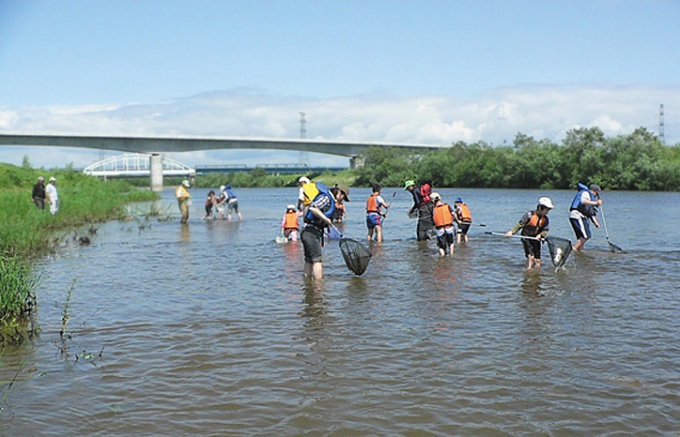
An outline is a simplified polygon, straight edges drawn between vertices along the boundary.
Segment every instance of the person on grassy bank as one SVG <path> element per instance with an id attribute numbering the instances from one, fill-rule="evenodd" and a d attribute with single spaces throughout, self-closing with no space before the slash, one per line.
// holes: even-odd
<path id="1" fill-rule="evenodd" d="M 44 210 L 45 199 L 46 197 L 46 192 L 44 182 L 44 177 L 40 176 L 37 182 L 33 187 L 32 194 L 32 198 L 34 203 L 39 209 Z"/>
<path id="2" fill-rule="evenodd" d="M 53 252 L 65 242 L 74 240 L 63 230 L 76 229 L 84 225 L 127 217 L 126 204 L 137 201 L 158 200 L 159 194 L 146 190 L 138 190 L 123 181 L 115 180 L 106 182 L 84 174 L 66 169 L 56 172 L 54 179 L 67 182 L 60 190 L 69 201 L 55 216 L 48 215 L 26 200 L 26 194 L 38 177 L 36 170 L 0 163 L 0 249 L 0 340 L 21 341 L 18 332 L 25 330 L 32 310 L 35 306 L 35 292 L 38 282 L 38 276 L 34 274 L 32 261 Z"/>
<path id="3" fill-rule="evenodd" d="M 50 177 L 48 186 L 45 188 L 46 198 L 50 205 L 50 213 L 54 216 L 59 210 L 60 204 L 59 200 L 58 191 L 56 187 L 56 177 Z"/>

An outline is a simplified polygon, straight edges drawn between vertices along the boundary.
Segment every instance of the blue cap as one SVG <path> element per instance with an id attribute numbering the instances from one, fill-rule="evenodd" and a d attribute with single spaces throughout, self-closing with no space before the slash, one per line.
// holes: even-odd
<path id="1" fill-rule="evenodd" d="M 455 203 L 463 203 L 463 201 L 461 197 L 457 197 L 454 202 Z"/>

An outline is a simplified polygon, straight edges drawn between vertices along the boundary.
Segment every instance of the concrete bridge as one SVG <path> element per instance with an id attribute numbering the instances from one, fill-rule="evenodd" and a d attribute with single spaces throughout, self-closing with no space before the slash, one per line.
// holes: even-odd
<path id="1" fill-rule="evenodd" d="M 174 153 L 209 150 L 244 149 L 287 150 L 320 153 L 350 157 L 350 167 L 360 166 L 359 155 L 370 147 L 375 146 L 404 148 L 415 151 L 436 150 L 441 146 L 371 142 L 359 142 L 309 139 L 287 139 L 207 136 L 131 136 L 72 134 L 35 134 L 0 132 L 0 146 L 49 146 L 98 149 L 137 153 L 151 153 L 151 185 L 153 189 L 162 188 L 162 174 L 161 153 Z"/>

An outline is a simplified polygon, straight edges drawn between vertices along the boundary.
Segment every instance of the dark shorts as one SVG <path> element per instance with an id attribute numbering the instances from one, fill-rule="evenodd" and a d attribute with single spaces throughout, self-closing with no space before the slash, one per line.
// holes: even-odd
<path id="1" fill-rule="evenodd" d="M 468 223 L 462 222 L 464 223 L 460 223 L 458 227 L 458 233 L 465 235 L 467 235 L 468 232 L 470 227 L 470 223 Z"/>
<path id="2" fill-rule="evenodd" d="M 536 240 L 522 240 L 525 254 L 525 257 L 529 257 L 531 254 L 536 259 L 541 260 L 541 242 Z"/>
<path id="3" fill-rule="evenodd" d="M 315 226 L 307 225 L 302 231 L 300 237 L 304 251 L 304 258 L 306 263 L 311 263 L 322 262 L 323 231 Z"/>
<path id="4" fill-rule="evenodd" d="M 586 218 L 578 218 L 580 219 L 573 218 L 569 218 L 570 222 L 574 232 L 577 239 L 590 239 L 592 235 L 590 229 L 589 224 L 589 220 Z"/>
<path id="5" fill-rule="evenodd" d="M 371 213 L 366 215 L 366 222 L 368 229 L 372 229 L 376 227 L 377 226 L 381 226 L 381 217 L 379 214 L 375 213 Z"/>

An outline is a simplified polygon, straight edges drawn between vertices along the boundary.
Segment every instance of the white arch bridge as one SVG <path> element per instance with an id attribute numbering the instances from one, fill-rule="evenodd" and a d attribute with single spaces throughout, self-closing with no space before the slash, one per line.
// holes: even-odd
<path id="1" fill-rule="evenodd" d="M 107 158 L 90 165 L 83 170 L 83 173 L 94 176 L 107 178 L 108 177 L 138 177 L 151 175 L 151 159 L 153 155 L 138 153 L 133 154 L 125 154 Z M 196 170 L 178 161 L 163 155 L 161 159 L 162 173 L 163 176 L 182 176 L 192 178 L 196 176 Z"/>

